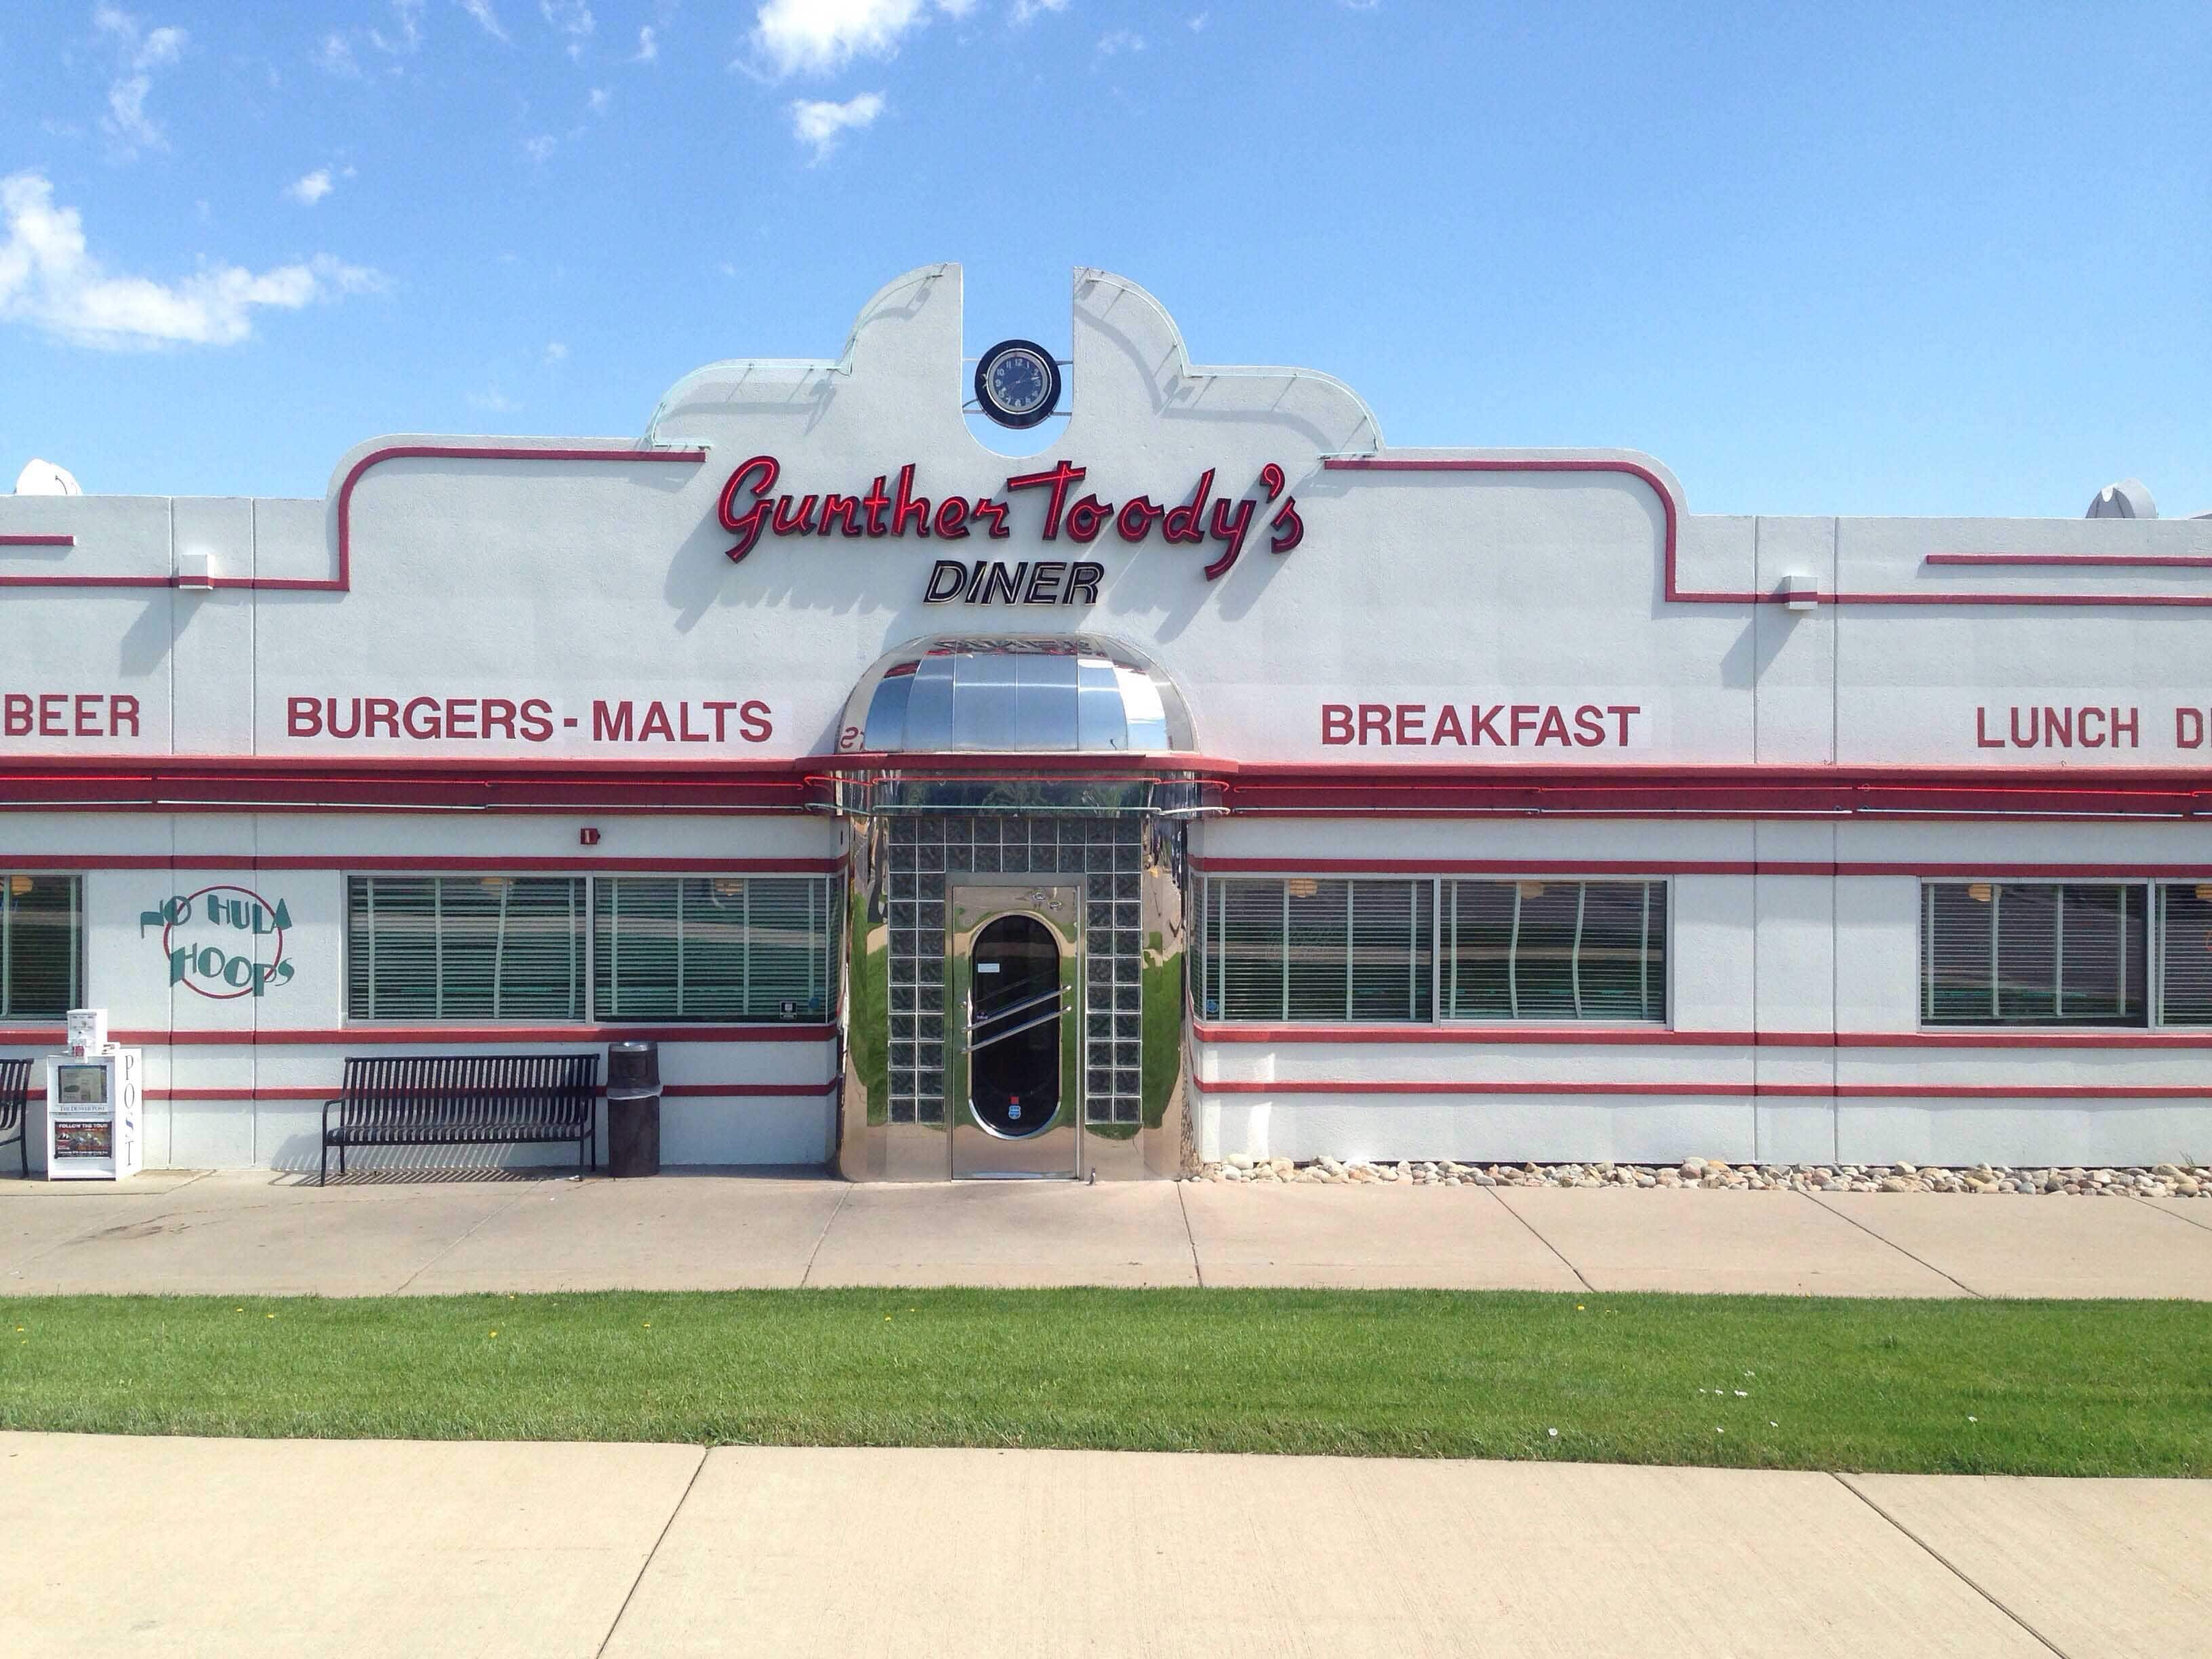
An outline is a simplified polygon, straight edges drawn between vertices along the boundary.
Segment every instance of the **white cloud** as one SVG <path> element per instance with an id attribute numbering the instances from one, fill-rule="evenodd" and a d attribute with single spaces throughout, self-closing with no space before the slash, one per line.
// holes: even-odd
<path id="1" fill-rule="evenodd" d="M 649 26 L 641 27 L 637 50 L 632 62 L 650 64 L 656 61 L 659 54 L 658 35 L 655 27 Z"/>
<path id="2" fill-rule="evenodd" d="M 565 361 L 569 354 L 568 346 L 561 341 L 552 341 L 545 347 L 544 362 L 550 365 Z"/>
<path id="3" fill-rule="evenodd" d="M 1069 0 L 1016 0 L 1012 13 L 1012 21 L 1017 25 L 1024 25 L 1041 14 L 1062 12 L 1066 9 Z"/>
<path id="4" fill-rule="evenodd" d="M 1121 52 L 1140 52 L 1146 49 L 1146 42 L 1142 36 L 1128 29 L 1116 29 L 1103 36 L 1097 43 L 1097 50 L 1102 56 L 1113 56 Z"/>
<path id="5" fill-rule="evenodd" d="M 526 155 L 532 162 L 541 164 L 549 160 L 557 149 L 558 140 L 551 135 L 540 135 L 526 141 L 524 147 Z"/>
<path id="6" fill-rule="evenodd" d="M 875 120 L 885 105 L 881 94 L 860 94 L 842 103 L 823 100 L 796 100 L 791 105 L 794 132 L 800 141 L 813 146 L 813 161 L 819 163 L 833 151 L 843 132 L 865 129 Z"/>
<path id="7" fill-rule="evenodd" d="M 55 204 L 51 183 L 39 173 L 23 173 L 0 179 L 0 222 L 4 222 L 5 240 L 0 240 L 0 320 L 25 324 L 74 343 L 106 349 L 144 349 L 169 344 L 230 344 L 248 338 L 256 307 L 292 310 L 348 294 L 380 289 L 384 281 L 374 272 L 322 255 L 257 274 L 237 266 L 211 264 L 173 284 L 138 276 L 111 276 L 87 250 L 80 214 Z"/>
<path id="8" fill-rule="evenodd" d="M 301 205 L 313 206 L 331 192 L 334 186 L 331 173 L 328 168 L 321 168 L 307 173 L 284 189 L 283 194 Z"/>
<path id="9" fill-rule="evenodd" d="M 585 0 L 540 0 L 541 13 L 549 27 L 569 38 L 566 51 L 572 61 L 580 61 L 585 40 L 594 33 L 595 19 Z"/>
<path id="10" fill-rule="evenodd" d="M 393 56 L 410 53 L 419 49 L 422 40 L 421 17 L 426 0 L 391 0 L 399 33 L 390 37 L 373 27 L 368 32 L 368 37 L 379 50 Z"/>
<path id="11" fill-rule="evenodd" d="M 318 67 L 329 73 L 346 78 L 360 79 L 362 72 L 351 46 L 343 33 L 333 31 L 325 36 L 315 51 L 313 60 Z"/>
<path id="12" fill-rule="evenodd" d="M 923 25 L 933 10 L 959 18 L 972 11 L 975 0 L 768 0 L 758 7 L 750 44 L 756 56 L 765 59 L 772 73 L 780 77 L 798 72 L 824 73 L 835 71 L 858 56 L 890 56 L 904 36 Z"/>
<path id="13" fill-rule="evenodd" d="M 1202 11 L 1191 16 L 1188 21 L 1188 26 L 1193 33 L 1203 32 L 1209 20 L 1210 13 Z"/>
<path id="14" fill-rule="evenodd" d="M 116 52 L 117 72 L 107 87 L 107 109 L 100 123 L 126 159 L 144 149 L 167 149 L 166 137 L 144 108 L 153 85 L 153 71 L 176 64 L 189 36 L 181 27 L 164 27 L 146 30 L 141 20 L 112 5 L 96 6 L 93 19 L 96 33 Z"/>
<path id="15" fill-rule="evenodd" d="M 485 33 L 503 42 L 510 38 L 499 21 L 490 0 L 456 0 L 460 8 L 481 27 Z"/>
<path id="16" fill-rule="evenodd" d="M 465 401 L 473 407 L 490 412 L 500 413 L 513 412 L 520 407 L 514 401 L 505 396 L 495 383 L 482 392 L 465 394 Z"/>
<path id="17" fill-rule="evenodd" d="M 587 96 L 588 107 L 592 113 L 604 113 L 611 100 L 611 93 L 605 88 L 593 88 L 589 90 Z"/>

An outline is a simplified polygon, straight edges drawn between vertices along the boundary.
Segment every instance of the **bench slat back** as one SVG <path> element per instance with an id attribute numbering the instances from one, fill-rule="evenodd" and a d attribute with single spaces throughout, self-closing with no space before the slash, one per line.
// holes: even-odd
<path id="1" fill-rule="evenodd" d="M 349 1057 L 344 1061 L 343 1121 L 349 1127 L 401 1129 L 433 1123 L 485 1129 L 525 1123 L 535 1127 L 582 1129 L 592 1119 L 598 1092 L 598 1054 L 554 1054 L 512 1055 L 418 1055 Z"/>
<path id="2" fill-rule="evenodd" d="M 12 1131 L 21 1119 L 25 1111 L 31 1071 L 36 1061 L 28 1058 L 0 1060 L 0 1132 Z"/>

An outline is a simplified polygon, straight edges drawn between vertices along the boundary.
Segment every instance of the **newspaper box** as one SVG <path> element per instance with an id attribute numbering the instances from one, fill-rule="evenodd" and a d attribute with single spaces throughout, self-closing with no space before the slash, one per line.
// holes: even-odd
<path id="1" fill-rule="evenodd" d="M 46 1057 L 47 1175 L 50 1180 L 95 1179 L 117 1180 L 137 1175 L 143 1167 L 143 1056 L 140 1049 L 118 1048 L 106 1042 L 105 1011 L 70 1011 L 69 1018 L 70 1053 Z"/>

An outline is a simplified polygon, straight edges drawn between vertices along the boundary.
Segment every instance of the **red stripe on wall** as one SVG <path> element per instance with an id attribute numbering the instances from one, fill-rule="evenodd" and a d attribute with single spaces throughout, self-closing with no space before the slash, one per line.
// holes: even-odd
<path id="1" fill-rule="evenodd" d="M 1658 555 L 1668 604 L 1785 604 L 1785 594 L 1750 591 L 1692 592 L 1679 582 L 1679 528 L 1674 495 L 1657 473 L 1631 460 L 1520 459 L 1486 458 L 1482 460 L 1386 460 L 1379 456 L 1331 456 L 1320 464 L 1329 471 L 1369 471 L 1372 473 L 1617 473 L 1642 481 L 1659 500 L 1662 547 Z M 2212 592 L 1824 592 L 1813 596 L 1821 604 L 2025 604 L 2028 606 L 2212 606 Z M 2043 556 L 1997 556 L 2011 562 L 2088 562 L 2088 557 L 2045 552 Z M 1990 560 L 1974 553 L 1930 553 L 1927 565 Z"/>
<path id="2" fill-rule="evenodd" d="M 1923 563 L 1941 567 L 2006 567 L 2210 568 L 2212 556 L 2021 553 L 1935 552 L 1924 556 Z"/>
<path id="3" fill-rule="evenodd" d="M 1996 880 L 2127 878 L 2191 880 L 2212 879 L 2212 863 L 1984 863 L 1868 861 L 1709 860 L 1581 860 L 1391 859 L 1297 859 L 1279 855 L 1261 858 L 1200 858 L 1189 860 L 1193 870 L 1212 875 L 1490 875 L 1526 879 L 1589 876 L 1654 877 L 1683 874 L 1795 876 L 1825 878 L 1911 877 L 1923 878 Z"/>
<path id="4" fill-rule="evenodd" d="M 1296 859 L 1273 857 L 1192 859 L 1193 870 L 1215 875 L 1487 875 L 1532 879 L 1588 876 L 1753 875 L 1828 878 L 1911 877 L 1932 879 L 2137 879 L 2212 880 L 2212 863 L 2063 863 L 1841 862 L 1770 860 L 1569 860 L 1412 859 Z M 801 875 L 837 874 L 844 866 L 836 857 L 761 859 L 592 856 L 490 857 L 393 855 L 57 854 L 0 854 L 0 865 L 20 873 L 71 873 L 99 870 L 339 872 L 356 874 L 425 872 L 459 874 L 538 872 L 577 875 L 644 873 Z"/>
<path id="5" fill-rule="evenodd" d="M 10 872 L 67 873 L 99 870 L 173 870 L 222 873 L 240 871 L 332 871 L 367 875 L 400 872 L 434 872 L 470 876 L 490 873 L 544 872 L 581 876 L 639 872 L 734 875 L 812 875 L 837 873 L 843 867 L 841 859 L 750 859 L 596 856 L 524 857 L 408 856 L 318 854 L 300 856 L 89 854 L 46 859 L 33 854 L 3 862 Z"/>
<path id="6" fill-rule="evenodd" d="M 333 1085 L 290 1085 L 244 1088 L 149 1088 L 143 1092 L 148 1100 L 226 1102 L 243 1100 L 298 1100 L 319 1102 L 337 1097 Z M 841 1079 L 821 1084 L 678 1084 L 663 1085 L 662 1093 L 668 1097 L 738 1098 L 812 1098 L 833 1092 L 841 1086 Z M 606 1086 L 602 1084 L 598 1092 L 604 1097 Z"/>
<path id="7" fill-rule="evenodd" d="M 1200 1094 L 1390 1096 L 1415 1095 L 1863 1098 L 2114 1099 L 2189 1099 L 2212 1103 L 2212 1084 L 2195 1086 L 2155 1085 L 2069 1085 L 2032 1087 L 2012 1085 L 1898 1085 L 1538 1081 L 1411 1081 L 1243 1080 L 1202 1081 L 1194 1085 Z"/>
<path id="8" fill-rule="evenodd" d="M 1665 482 L 1650 468 L 1626 459 L 1598 458 L 1386 459 L 1376 457 L 1332 457 L 1322 459 L 1328 471 L 1414 473 L 1615 474 L 1633 477 L 1648 486 L 1657 498 L 1662 514 L 1662 562 L 1664 599 L 1679 604 L 1778 605 L 1786 602 L 1783 593 L 1751 591 L 1693 592 L 1681 588 L 1678 578 L 1678 506 Z M 1820 605 L 1930 605 L 2121 606 L 2212 607 L 2212 593 L 2087 594 L 1923 591 L 1909 592 L 1820 592 L 1815 597 Z M 1937 553 L 1925 557 L 1928 563 L 1947 563 L 1978 556 Z M 2042 562 L 2073 556 L 2012 556 Z"/>
<path id="9" fill-rule="evenodd" d="M 1218 784 L 1232 811 L 1321 817 L 1573 815 L 1599 818 L 1740 821 L 1764 817 L 1840 817 L 1877 812 L 1887 817 L 1940 819 L 2033 816 L 2047 822 L 2212 816 L 2212 771 L 2198 769 L 1614 765 L 1238 763 L 1212 756 L 1156 757 L 1135 765 L 1123 757 L 1091 756 L 1131 775 L 1170 773 Z M 394 811 L 436 806 L 521 812 L 795 811 L 821 805 L 829 797 L 828 771 L 846 761 L 823 756 L 726 762 L 406 759 L 33 755 L 7 757 L 0 779 L 0 810 L 42 811 L 104 805 L 134 811 Z M 1030 776 L 1097 775 L 1049 755 L 962 757 L 974 769 Z M 1782 862 L 1772 868 L 1820 874 L 1828 866 Z M 884 757 L 844 757 L 864 767 L 890 763 Z"/>
<path id="10" fill-rule="evenodd" d="M 1230 1024 L 1196 1023 L 1192 1029 L 1199 1042 L 1224 1044 L 1510 1044 L 1588 1046 L 1652 1046 L 1843 1048 L 2072 1048 L 2193 1049 L 2212 1048 L 2212 1030 L 2033 1031 L 2013 1029 L 1875 1032 L 1705 1031 L 1637 1026 L 1446 1024 L 1432 1025 Z"/>
<path id="11" fill-rule="evenodd" d="M 434 459 L 502 461 L 699 464 L 707 458 L 705 449 L 657 450 L 526 447 L 425 444 L 390 447 L 370 453 L 349 471 L 338 490 L 337 500 L 337 574 L 331 579 L 214 577 L 206 584 L 212 588 L 294 592 L 349 592 L 350 586 L 352 496 L 368 471 L 388 461 L 408 459 Z M 177 576 L 102 576 L 59 574 L 0 575 L 0 586 L 167 588 L 182 585 Z M 0 544 L 74 544 L 74 537 L 0 537 Z"/>
<path id="12" fill-rule="evenodd" d="M 1832 863 L 1684 860 L 1577 860 L 1541 861 L 1502 860 L 1404 859 L 1294 859 L 1279 856 L 1237 858 L 1208 857 L 1191 859 L 1191 868 L 1207 874 L 1279 874 L 1497 875 L 1530 878 L 1554 876 L 1655 876 L 1665 874 L 1834 874 L 1838 867 Z"/>
<path id="13" fill-rule="evenodd" d="M 643 1040 L 670 1043 L 771 1043 L 826 1042 L 836 1037 L 835 1026 L 819 1023 L 805 1024 L 463 1026 L 430 1025 L 216 1030 L 112 1030 L 111 1041 L 134 1046 L 299 1047 L 415 1044 L 434 1047 L 455 1044 L 590 1043 Z M 66 1039 L 63 1025 L 0 1027 L 0 1046 L 59 1045 Z"/>

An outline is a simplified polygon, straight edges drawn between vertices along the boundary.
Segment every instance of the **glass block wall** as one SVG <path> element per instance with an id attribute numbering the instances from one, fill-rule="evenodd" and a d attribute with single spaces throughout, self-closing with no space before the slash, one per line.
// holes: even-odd
<path id="1" fill-rule="evenodd" d="M 1142 820 L 1137 819 L 914 816 L 890 820 L 886 900 L 890 950 L 890 1118 L 893 1123 L 945 1121 L 945 930 L 947 876 L 1001 872 L 1080 877 L 1084 889 L 1085 1018 L 1084 1073 L 1086 1121 L 1138 1125 L 1141 1116 Z"/>

